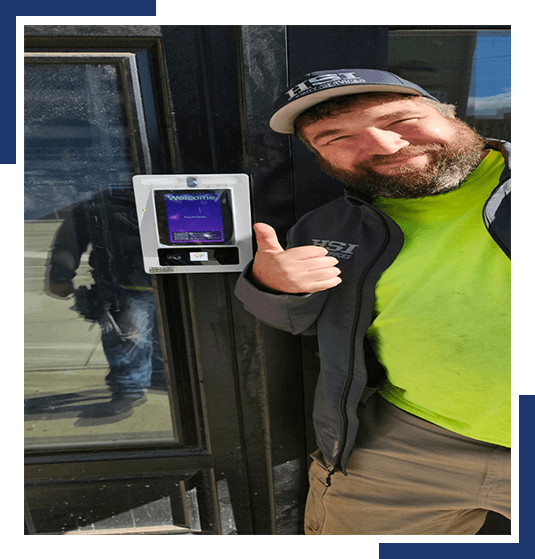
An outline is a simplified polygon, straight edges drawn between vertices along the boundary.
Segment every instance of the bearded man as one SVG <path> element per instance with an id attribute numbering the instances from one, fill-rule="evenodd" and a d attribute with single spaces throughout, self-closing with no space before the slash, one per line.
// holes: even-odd
<path id="1" fill-rule="evenodd" d="M 510 195 L 509 143 L 484 139 L 454 115 L 454 106 L 442 104 L 417 85 L 385 71 L 355 69 L 314 72 L 301 79 L 279 98 L 269 125 L 277 132 L 296 135 L 315 153 L 323 169 L 346 184 L 345 196 L 308 213 L 290 230 L 286 250 L 279 244 L 275 231 L 267 224 L 255 224 L 258 249 L 254 261 L 245 269 L 236 286 L 236 294 L 250 312 L 268 325 L 297 334 L 317 334 L 321 366 L 315 397 L 313 419 L 319 449 L 312 455 L 305 518 L 305 534 L 477 534 L 490 510 L 510 518 Z"/>

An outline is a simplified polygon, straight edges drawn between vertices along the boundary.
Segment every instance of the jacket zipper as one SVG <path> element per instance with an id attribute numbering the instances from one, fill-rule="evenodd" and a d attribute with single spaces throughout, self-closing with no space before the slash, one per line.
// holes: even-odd
<path id="1" fill-rule="evenodd" d="M 332 482 L 331 483 L 331 478 L 334 473 L 340 470 L 340 466 L 334 466 L 329 472 L 325 481 L 325 485 L 326 487 L 330 487 Z"/>
<path id="2" fill-rule="evenodd" d="M 341 463 L 341 459 L 345 446 L 347 438 L 348 420 L 346 410 L 347 401 L 354 374 L 354 364 L 356 340 L 355 341 L 362 302 L 362 291 L 364 282 L 369 272 L 383 253 L 390 242 L 390 233 L 386 219 L 377 209 L 370 205 L 379 216 L 386 232 L 385 239 L 383 243 L 373 259 L 368 265 L 361 276 L 357 284 L 357 302 L 355 308 L 354 320 L 351 333 L 351 343 L 347 376 L 342 395 L 340 410 L 342 418 L 342 438 L 336 458 L 334 467 L 330 470 L 325 482 L 328 488 L 331 484 L 331 478 L 334 473 L 342 470 Z"/>

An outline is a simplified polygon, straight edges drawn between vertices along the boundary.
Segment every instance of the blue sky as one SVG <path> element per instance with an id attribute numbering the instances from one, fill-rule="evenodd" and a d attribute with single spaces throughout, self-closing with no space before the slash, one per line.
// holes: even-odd
<path id="1" fill-rule="evenodd" d="M 510 33 L 505 32 L 479 31 L 474 58 L 471 89 L 469 103 L 469 115 L 474 113 L 479 116 L 498 115 L 504 111 L 509 112 L 511 105 L 511 40 Z"/>

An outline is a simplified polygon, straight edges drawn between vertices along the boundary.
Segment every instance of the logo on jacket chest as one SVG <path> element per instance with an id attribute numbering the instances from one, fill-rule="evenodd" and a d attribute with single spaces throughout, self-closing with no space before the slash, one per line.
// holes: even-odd
<path id="1" fill-rule="evenodd" d="M 329 251 L 329 255 L 339 259 L 350 259 L 353 255 L 353 251 L 360 245 L 336 241 L 320 239 L 312 239 L 313 245 L 325 247 Z"/>

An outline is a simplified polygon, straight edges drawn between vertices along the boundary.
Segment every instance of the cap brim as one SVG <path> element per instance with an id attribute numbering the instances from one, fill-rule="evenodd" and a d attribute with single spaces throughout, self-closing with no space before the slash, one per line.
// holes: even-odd
<path id="1" fill-rule="evenodd" d="M 310 94 L 294 100 L 282 107 L 274 113 L 270 120 L 269 125 L 274 131 L 286 134 L 295 134 L 294 123 L 296 118 L 307 109 L 328 99 L 358 93 L 379 92 L 407 93 L 422 96 L 421 92 L 408 87 L 388 84 L 357 84 L 324 89 Z"/>

